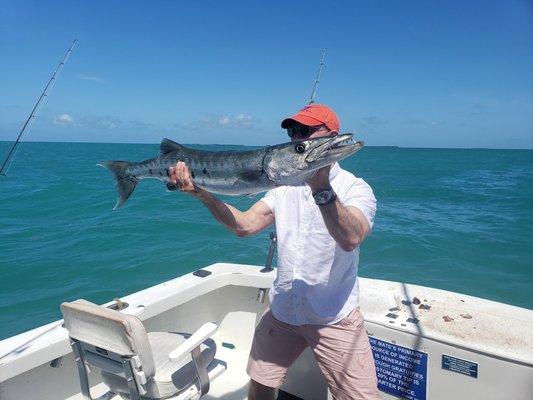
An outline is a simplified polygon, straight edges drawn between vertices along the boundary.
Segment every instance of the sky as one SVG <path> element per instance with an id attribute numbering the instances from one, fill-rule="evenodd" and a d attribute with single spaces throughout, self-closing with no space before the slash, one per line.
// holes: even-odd
<path id="1" fill-rule="evenodd" d="M 478 1 L 254 1 L 48 1 L 0 0 L 0 140 L 14 140 L 50 77 L 75 37 L 79 41 L 24 141 L 158 143 L 164 136 L 181 143 L 265 145 L 289 141 L 279 122 L 308 103 L 323 48 L 328 49 L 315 101 L 333 107 L 341 120 L 341 132 L 350 132 L 370 146 L 434 147 L 533 148 L 533 0 Z"/>

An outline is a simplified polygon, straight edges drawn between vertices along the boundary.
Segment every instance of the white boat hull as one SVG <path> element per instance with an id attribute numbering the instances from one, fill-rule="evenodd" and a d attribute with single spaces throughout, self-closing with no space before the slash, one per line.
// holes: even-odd
<path id="1" fill-rule="evenodd" d="M 533 311 L 477 298 L 429 288 L 392 282 L 360 278 L 361 307 L 375 352 L 378 376 L 384 399 L 398 398 L 394 393 L 413 399 L 530 399 L 533 392 Z M 192 332 L 209 320 L 220 325 L 215 338 L 218 346 L 217 357 L 228 363 L 227 370 L 213 382 L 206 399 L 246 399 L 248 379 L 245 370 L 255 326 L 268 306 L 268 295 L 264 302 L 257 301 L 259 289 L 269 289 L 276 273 L 260 273 L 261 267 L 220 263 L 204 268 L 212 273 L 204 278 L 189 274 L 122 298 L 129 305 L 124 311 L 138 316 L 149 331 L 171 331 Z M 81 399 L 77 371 L 69 344 L 67 332 L 58 321 L 0 342 L 0 396 L 1 400 L 40 399 Z M 305 400 L 322 400 L 328 398 L 327 388 L 310 351 L 306 351 L 291 368 L 282 389 Z M 93 370 L 90 375 L 94 395 L 107 391 L 100 382 L 98 371 Z"/>

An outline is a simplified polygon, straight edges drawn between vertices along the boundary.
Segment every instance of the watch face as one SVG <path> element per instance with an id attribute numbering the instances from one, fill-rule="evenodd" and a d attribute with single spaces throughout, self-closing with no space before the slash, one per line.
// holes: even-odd
<path id="1" fill-rule="evenodd" d="M 314 195 L 315 202 L 320 205 L 321 204 L 327 203 L 332 197 L 333 195 L 333 190 L 324 190 L 319 192 Z"/>
<path id="2" fill-rule="evenodd" d="M 329 198 L 329 192 L 323 191 L 325 192 L 321 192 L 317 195 L 318 199 L 316 199 L 320 202 L 324 202 L 328 200 Z"/>

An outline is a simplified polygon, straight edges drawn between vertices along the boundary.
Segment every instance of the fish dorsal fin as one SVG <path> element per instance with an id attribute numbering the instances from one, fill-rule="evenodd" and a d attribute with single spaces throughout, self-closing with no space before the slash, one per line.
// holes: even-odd
<path id="1" fill-rule="evenodd" d="M 165 138 L 161 141 L 160 148 L 161 155 L 162 154 L 166 154 L 172 151 L 183 149 L 185 147 L 169 139 Z"/>

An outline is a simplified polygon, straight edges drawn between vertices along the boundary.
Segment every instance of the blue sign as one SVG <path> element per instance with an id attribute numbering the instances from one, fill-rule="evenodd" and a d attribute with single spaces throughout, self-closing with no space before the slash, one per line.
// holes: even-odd
<path id="1" fill-rule="evenodd" d="M 428 354 L 370 337 L 369 338 L 375 360 L 378 383 L 378 388 L 382 391 L 404 399 L 413 400 L 426 400 L 427 374 L 427 364 Z"/>
<path id="2" fill-rule="evenodd" d="M 478 364 L 476 363 L 443 354 L 442 357 L 442 369 L 444 369 L 463 374 L 477 379 L 478 375 Z"/>

